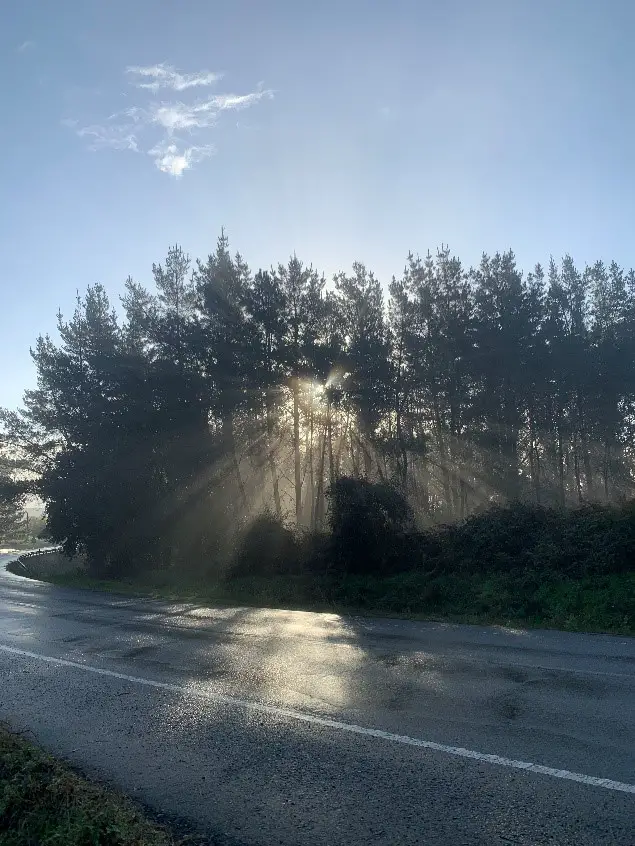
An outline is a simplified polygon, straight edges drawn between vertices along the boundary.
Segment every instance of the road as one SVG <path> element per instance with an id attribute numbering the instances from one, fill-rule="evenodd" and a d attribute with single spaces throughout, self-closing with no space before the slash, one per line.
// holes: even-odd
<path id="1" fill-rule="evenodd" d="M 91 774 L 116 785 L 155 808 L 185 818 L 223 844 L 305 846 L 376 844 L 505 844 L 635 845 L 635 638 L 358 618 L 327 614 L 244 608 L 217 609 L 60 588 L 6 573 L 0 559 L 0 717 Z"/>

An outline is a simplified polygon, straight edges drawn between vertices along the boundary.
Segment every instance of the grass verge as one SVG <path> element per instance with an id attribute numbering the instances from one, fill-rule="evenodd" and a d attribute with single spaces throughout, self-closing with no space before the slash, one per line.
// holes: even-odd
<path id="1" fill-rule="evenodd" d="M 202 846 L 206 842 L 189 836 L 178 838 L 167 828 L 152 821 L 131 800 L 84 778 L 34 745 L 0 725 L 0 845 L 5 846 L 186 846 Z"/>
<path id="2" fill-rule="evenodd" d="M 574 631 L 635 635 L 635 573 L 590 576 L 579 579 L 530 573 L 496 574 L 449 574 L 433 575 L 415 571 L 384 577 L 347 575 L 329 579 L 301 575 L 248 577 L 217 580 L 187 581 L 168 572 L 147 574 L 144 578 L 109 581 L 93 579 L 82 573 L 53 576 L 46 579 L 60 585 L 96 589 L 162 599 L 216 605 L 240 605 L 322 611 L 482 624 L 508 625 Z"/>

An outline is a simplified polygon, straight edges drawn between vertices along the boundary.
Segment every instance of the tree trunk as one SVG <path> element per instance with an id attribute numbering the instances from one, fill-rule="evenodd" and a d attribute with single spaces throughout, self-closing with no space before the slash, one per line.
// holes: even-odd
<path id="1" fill-rule="evenodd" d="M 593 474 L 587 436 L 585 433 L 582 437 L 582 452 L 585 480 L 586 484 L 587 496 L 588 499 L 593 499 L 594 493 L 594 483 Z"/>
<path id="2" fill-rule="evenodd" d="M 322 524 L 324 509 L 324 474 L 327 439 L 327 427 L 325 427 L 322 442 L 318 475 L 318 483 L 312 524 L 314 529 L 320 529 Z"/>
<path id="3" fill-rule="evenodd" d="M 341 457 L 342 453 L 345 442 L 347 437 L 350 420 L 350 418 L 347 418 L 344 428 L 343 432 L 340 436 L 338 444 L 338 447 L 335 459 L 335 473 L 334 478 L 340 477 Z"/>
<path id="4" fill-rule="evenodd" d="M 335 469 L 333 449 L 332 430 L 332 415 L 330 399 L 329 397 L 327 407 L 328 444 L 329 458 L 329 484 L 332 488 L 335 480 Z"/>
<path id="5" fill-rule="evenodd" d="M 309 501 L 309 525 L 313 520 L 315 502 L 314 471 L 313 450 L 314 428 L 314 400 L 313 390 L 311 390 L 310 407 L 310 422 L 309 445 L 309 491 L 306 493 Z"/>
<path id="6" fill-rule="evenodd" d="M 534 493 L 535 503 L 539 506 L 541 502 L 540 479 L 540 467 L 539 458 L 536 440 L 537 442 L 534 411 L 532 406 L 529 412 L 529 457 L 531 485 Z"/>
<path id="7" fill-rule="evenodd" d="M 462 477 L 460 480 L 460 518 L 463 519 L 467 516 L 467 505 L 468 489 L 464 479 Z"/>
<path id="8" fill-rule="evenodd" d="M 239 462 L 237 455 L 232 415 L 225 415 L 222 422 L 223 434 L 223 439 L 231 461 L 240 497 L 242 510 L 246 514 L 248 510 L 248 503 L 246 494 L 240 471 Z"/>
<path id="9" fill-rule="evenodd" d="M 604 493 L 606 502 L 609 502 L 609 482 L 610 464 L 611 446 L 608 437 L 605 441 L 604 450 L 603 471 Z"/>
<path id="10" fill-rule="evenodd" d="M 564 451 L 561 424 L 559 420 L 557 428 L 557 449 L 558 471 L 558 494 L 559 504 L 561 508 L 564 508 L 565 504 L 564 462 Z"/>
<path id="11" fill-rule="evenodd" d="M 583 407 L 583 391 L 579 386 L 576 391 L 577 428 L 579 436 L 578 451 L 581 453 L 582 465 L 584 472 L 587 499 L 591 499 L 593 495 L 593 476 L 588 445 L 588 435 Z"/>
<path id="12" fill-rule="evenodd" d="M 399 447 L 398 472 L 401 486 L 405 491 L 407 485 L 408 463 L 407 453 L 403 436 L 401 412 L 400 404 L 398 402 L 396 413 L 396 434 Z"/>
<path id="13" fill-rule="evenodd" d="M 279 487 L 279 483 L 273 448 L 273 414 L 270 391 L 267 389 L 266 398 L 266 421 L 268 444 L 267 442 L 268 461 L 273 490 L 274 502 L 277 517 L 280 518 L 282 513 Z"/>
<path id="14" fill-rule="evenodd" d="M 358 479 L 359 476 L 354 446 L 352 435 L 349 439 L 349 451 L 351 463 L 351 474 L 353 478 Z"/>
<path id="15" fill-rule="evenodd" d="M 294 472 L 295 494 L 295 507 L 296 523 L 299 525 L 301 521 L 302 503 L 302 485 L 301 472 L 300 449 L 300 426 L 299 403 L 299 380 L 297 376 L 293 379 L 293 431 L 294 453 Z"/>
<path id="16" fill-rule="evenodd" d="M 372 455 L 366 442 L 358 435 L 356 439 L 358 448 L 362 455 L 364 467 L 364 477 L 370 481 L 372 474 Z"/>
<path id="17" fill-rule="evenodd" d="M 363 439 L 360 444 L 363 454 L 364 468 L 364 475 L 366 479 L 370 480 L 372 473 L 372 457 L 367 443 Z"/>
<path id="18" fill-rule="evenodd" d="M 578 504 L 582 504 L 583 498 L 581 480 L 579 456 L 579 441 L 578 434 L 577 431 L 574 435 L 573 443 L 574 461 L 574 473 L 578 500 Z"/>
<path id="19" fill-rule="evenodd" d="M 434 408 L 435 423 L 442 477 L 444 505 L 447 510 L 452 511 L 451 492 L 450 477 L 448 463 L 447 451 L 444 438 L 440 413 L 437 401 L 435 397 Z"/>

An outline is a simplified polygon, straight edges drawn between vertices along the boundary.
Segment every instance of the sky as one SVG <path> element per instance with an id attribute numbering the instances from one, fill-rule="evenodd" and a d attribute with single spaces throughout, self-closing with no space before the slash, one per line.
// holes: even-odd
<path id="1" fill-rule="evenodd" d="M 481 253 L 512 248 L 522 269 L 569 252 L 581 267 L 599 258 L 633 266 L 635 180 L 635 53 L 632 49 L 635 13 L 633 0 L 327 0 L 125 0 L 0 0 L 0 110 L 0 406 L 18 407 L 24 389 L 35 386 L 35 372 L 28 352 L 39 334 L 55 333 L 57 311 L 71 315 L 76 294 L 101 281 L 116 304 L 127 275 L 151 285 L 151 267 L 177 242 L 194 258 L 213 251 L 221 226 L 253 269 L 286 261 L 293 252 L 329 276 L 361 259 L 384 282 L 402 271 L 408 251 L 423 254 L 446 242 L 467 266 L 478 263 Z"/>

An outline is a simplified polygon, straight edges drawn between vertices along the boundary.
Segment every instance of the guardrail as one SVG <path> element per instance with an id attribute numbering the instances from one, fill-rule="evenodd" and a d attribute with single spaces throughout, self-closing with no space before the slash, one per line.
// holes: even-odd
<path id="1" fill-rule="evenodd" d="M 20 555 L 18 560 L 26 559 L 47 554 L 55 552 L 56 553 L 63 552 L 63 548 L 60 544 L 60 546 L 50 547 L 30 551 Z"/>

